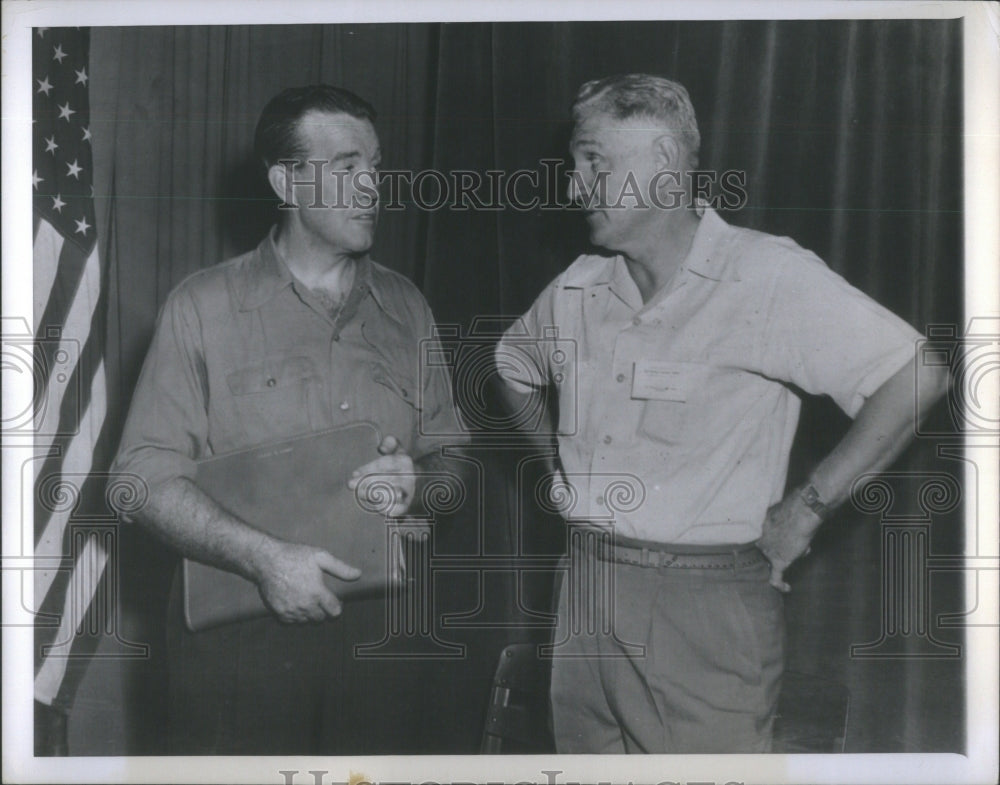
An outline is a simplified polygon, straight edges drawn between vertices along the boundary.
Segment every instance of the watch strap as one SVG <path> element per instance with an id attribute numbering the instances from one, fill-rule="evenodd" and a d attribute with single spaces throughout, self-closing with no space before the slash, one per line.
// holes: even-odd
<path id="1" fill-rule="evenodd" d="M 816 488 L 810 483 L 803 488 L 800 492 L 800 497 L 804 504 L 822 519 L 826 519 L 831 512 L 831 508 L 823 502 Z"/>

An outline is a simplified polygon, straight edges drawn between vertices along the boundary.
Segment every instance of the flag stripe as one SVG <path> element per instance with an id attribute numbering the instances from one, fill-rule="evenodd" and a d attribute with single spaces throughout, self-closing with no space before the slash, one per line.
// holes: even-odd
<path id="1" fill-rule="evenodd" d="M 86 370 L 77 374 L 83 355 L 91 358 L 102 353 L 102 347 L 87 347 L 84 342 L 96 337 L 100 341 L 102 336 L 94 334 L 93 327 L 104 318 L 98 311 L 101 288 L 101 269 L 96 248 L 82 264 L 83 275 L 64 320 L 56 323 L 42 320 L 36 328 L 36 336 L 44 336 L 46 328 L 58 323 L 63 325 L 58 338 L 39 340 L 36 345 L 45 344 L 45 349 L 36 349 L 36 358 L 43 357 L 47 371 L 43 376 L 47 381 L 44 399 L 36 411 L 35 423 L 37 452 L 45 452 L 53 443 L 57 434 L 71 435 L 76 432 L 79 412 L 84 404 L 79 398 L 80 384 L 87 385 Z M 70 243 L 65 243 L 60 254 L 60 271 L 64 259 L 68 258 L 73 266 L 82 252 Z"/>
<path id="2" fill-rule="evenodd" d="M 96 247 L 84 251 L 72 243 L 63 241 L 57 261 L 56 276 L 42 315 L 37 324 L 39 329 L 54 327 L 66 330 L 68 317 L 90 259 L 97 256 Z M 51 263 L 41 258 L 35 266 L 36 267 Z M 44 338 L 45 334 L 39 334 L 39 338 Z"/>
<path id="3" fill-rule="evenodd" d="M 40 623 L 36 630 L 36 672 L 41 666 L 40 650 L 44 646 L 55 643 L 59 618 L 72 577 L 72 563 L 76 556 L 73 538 L 80 532 L 94 528 L 85 518 L 81 520 L 79 515 L 71 515 L 70 521 L 62 526 L 62 542 L 54 558 L 60 559 L 61 565 L 48 571 L 44 577 L 46 584 L 41 584 L 41 570 L 35 570 L 35 580 L 39 582 L 36 586 L 35 597 L 39 596 L 41 590 L 48 586 L 40 605 L 35 611 Z M 90 474 L 82 485 L 79 498 L 88 502 L 86 506 L 93 507 L 94 497 L 104 493 L 104 478 L 99 474 Z M 111 430 L 106 418 L 94 451 L 94 455 L 108 455 Z"/>
<path id="4" fill-rule="evenodd" d="M 70 584 L 65 594 L 60 626 L 57 633 L 55 650 L 48 652 L 35 678 L 35 697 L 42 702 L 51 705 L 56 698 L 65 675 L 68 661 L 79 625 L 83 624 L 89 607 L 102 577 L 107 560 L 107 552 L 95 538 L 87 537 L 82 552 L 74 564 Z"/>
<path id="5" fill-rule="evenodd" d="M 56 448 L 44 462 L 36 478 L 35 502 L 36 506 L 35 531 L 37 544 L 43 531 L 47 528 L 50 510 L 44 503 L 48 497 L 41 493 L 42 483 L 50 482 L 53 475 L 58 473 L 60 465 L 73 447 L 82 449 L 80 445 L 90 437 L 96 438 L 104 414 L 104 398 L 106 391 L 103 375 L 103 357 L 102 353 L 104 316 L 99 306 L 92 315 L 89 334 L 66 385 L 66 390 L 59 407 L 57 429 L 59 433 L 53 441 L 39 436 L 37 443 L 41 445 L 50 445 Z M 100 408 L 88 415 L 92 417 L 96 412 L 100 417 L 95 428 L 87 419 L 93 393 L 99 394 L 103 399 L 97 402 Z M 86 448 L 94 448 L 91 442 Z M 101 378 L 97 379 L 99 370 Z"/>
<path id="6" fill-rule="evenodd" d="M 42 323 L 42 315 L 53 291 L 58 265 L 50 262 L 59 258 L 64 240 L 62 236 L 51 223 L 43 219 L 39 219 L 34 237 L 33 248 L 33 312 L 35 333 L 37 334 Z"/>
<path id="7" fill-rule="evenodd" d="M 71 440 L 63 458 L 48 458 L 36 477 L 36 517 L 45 519 L 44 527 L 35 546 L 35 558 L 50 558 L 70 555 L 64 545 L 66 524 L 81 505 L 52 503 L 55 499 L 56 485 L 64 481 L 75 487 L 75 495 L 89 506 L 103 502 L 84 492 L 88 490 L 86 482 L 81 482 L 81 478 L 89 474 L 94 464 L 96 437 L 105 419 L 104 372 L 103 364 L 93 378 L 94 395 L 82 419 L 79 437 Z M 52 570 L 35 570 L 35 598 L 45 596 L 55 576 Z"/>

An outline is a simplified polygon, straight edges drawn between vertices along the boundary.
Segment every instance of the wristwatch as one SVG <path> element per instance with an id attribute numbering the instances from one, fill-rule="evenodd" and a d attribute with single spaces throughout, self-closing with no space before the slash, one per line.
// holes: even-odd
<path id="1" fill-rule="evenodd" d="M 818 492 L 814 486 L 810 483 L 801 490 L 800 497 L 804 504 L 812 510 L 816 515 L 825 520 L 831 512 L 831 508 L 822 501 Z"/>

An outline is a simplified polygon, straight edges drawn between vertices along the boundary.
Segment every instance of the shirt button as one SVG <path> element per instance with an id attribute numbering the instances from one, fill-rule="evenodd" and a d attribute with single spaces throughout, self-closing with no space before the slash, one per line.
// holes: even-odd
<path id="1" fill-rule="evenodd" d="M 266 380 L 266 385 L 269 387 L 274 387 L 276 384 L 276 379 L 272 377 L 271 377 Z"/>
<path id="2" fill-rule="evenodd" d="M 604 444 L 608 445 L 612 443 L 612 438 L 610 435 L 606 435 L 603 440 Z"/>
<path id="3" fill-rule="evenodd" d="M 616 377 L 617 382 L 622 383 L 620 382 L 624 382 L 625 378 L 625 375 L 620 373 Z"/>
<path id="4" fill-rule="evenodd" d="M 350 407 L 349 408 L 349 403 L 347 401 L 343 401 L 339 404 L 339 408 L 344 411 L 348 410 Z"/>

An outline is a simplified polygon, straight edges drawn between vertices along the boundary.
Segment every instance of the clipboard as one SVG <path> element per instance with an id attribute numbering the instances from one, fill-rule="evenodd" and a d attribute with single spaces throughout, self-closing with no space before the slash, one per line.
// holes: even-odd
<path id="1" fill-rule="evenodd" d="M 373 423 L 361 422 L 203 459 L 197 465 L 196 484 L 224 509 L 255 527 L 286 540 L 324 548 L 343 561 L 362 570 L 357 581 L 343 581 L 326 574 L 327 586 L 342 600 L 384 595 L 388 587 L 402 583 L 405 569 L 398 543 L 394 546 L 383 514 L 363 508 L 346 484 L 352 471 L 377 457 L 381 435 Z M 183 607 L 186 626 L 193 632 L 269 614 L 255 584 L 237 574 L 185 558 L 182 563 Z"/>

